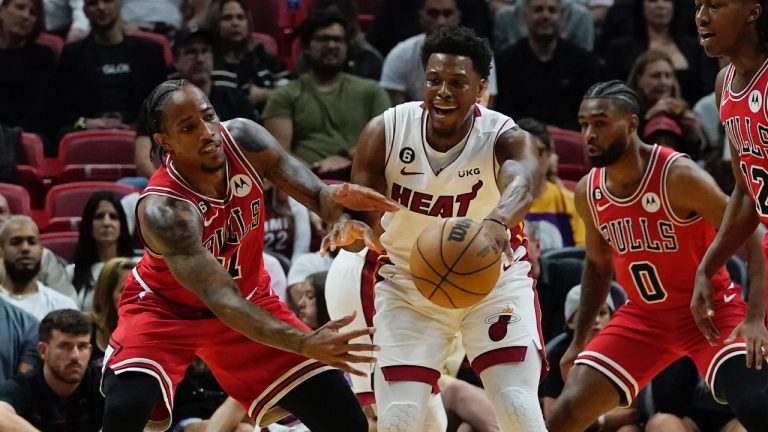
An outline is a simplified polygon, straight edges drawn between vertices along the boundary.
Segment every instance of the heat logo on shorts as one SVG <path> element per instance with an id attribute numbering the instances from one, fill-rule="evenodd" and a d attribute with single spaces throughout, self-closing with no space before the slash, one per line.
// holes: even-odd
<path id="1" fill-rule="evenodd" d="M 521 320 L 521 317 L 513 312 L 513 309 L 506 305 L 501 312 L 491 315 L 485 319 L 485 323 L 490 325 L 488 333 L 490 339 L 495 342 L 501 341 L 506 336 L 507 332 L 508 324 L 517 322 Z"/>

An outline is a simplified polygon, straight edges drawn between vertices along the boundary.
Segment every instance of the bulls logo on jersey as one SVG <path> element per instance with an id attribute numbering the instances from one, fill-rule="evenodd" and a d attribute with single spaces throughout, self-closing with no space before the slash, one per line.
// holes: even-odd
<path id="1" fill-rule="evenodd" d="M 753 90 L 749 95 L 749 107 L 752 112 L 755 113 L 759 112 L 762 106 L 762 93 L 758 90 Z"/>
<path id="2" fill-rule="evenodd" d="M 650 213 L 654 213 L 659 210 L 661 202 L 659 196 L 653 192 L 645 193 L 642 199 L 642 205 L 645 210 Z"/>
<path id="3" fill-rule="evenodd" d="M 232 189 L 235 196 L 240 197 L 244 197 L 251 191 L 252 187 L 252 183 L 250 179 L 246 176 L 241 174 L 237 174 L 230 181 L 230 186 Z"/>

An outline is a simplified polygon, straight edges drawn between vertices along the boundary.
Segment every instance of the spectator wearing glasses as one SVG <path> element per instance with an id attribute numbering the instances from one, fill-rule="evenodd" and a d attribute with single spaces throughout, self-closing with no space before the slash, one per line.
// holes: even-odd
<path id="1" fill-rule="evenodd" d="M 300 34 L 302 50 L 309 62 L 310 70 L 291 83 L 275 90 L 269 98 L 263 115 L 265 128 L 289 151 L 308 164 L 322 177 L 348 178 L 357 139 L 366 123 L 389 107 L 390 103 L 386 93 L 375 81 L 361 78 L 342 72 L 346 62 L 348 46 L 347 22 L 336 7 L 313 11 L 301 25 Z"/>

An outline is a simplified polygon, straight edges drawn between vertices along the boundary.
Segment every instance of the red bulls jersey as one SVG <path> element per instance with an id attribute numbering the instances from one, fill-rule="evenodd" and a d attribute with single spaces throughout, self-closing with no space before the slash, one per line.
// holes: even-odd
<path id="1" fill-rule="evenodd" d="M 694 285 L 695 273 L 706 251 L 716 234 L 715 227 L 697 215 L 689 219 L 681 219 L 673 213 L 667 194 L 666 184 L 668 172 L 673 162 L 684 155 L 656 145 L 653 149 L 646 171 L 639 187 L 631 196 L 624 198 L 614 197 L 606 187 L 606 171 L 596 167 L 589 173 L 587 190 L 591 213 L 597 228 L 613 249 L 613 258 L 617 281 L 626 291 L 630 301 L 642 307 L 650 307 L 655 309 L 688 308 Z M 729 288 L 731 282 L 725 269 L 721 268 L 712 279 L 715 292 Z"/>
<path id="2" fill-rule="evenodd" d="M 270 295 L 269 277 L 263 266 L 262 258 L 263 246 L 263 195 L 261 179 L 247 160 L 239 146 L 233 141 L 226 129 L 222 126 L 223 146 L 226 157 L 227 188 L 225 199 L 216 199 L 205 196 L 193 190 L 181 176 L 170 159 L 166 159 L 166 167 L 161 167 L 151 178 L 140 199 L 154 195 L 164 196 L 188 202 L 198 211 L 203 230 L 201 242 L 231 275 L 239 287 L 243 297 L 252 300 Z M 131 275 L 139 284 L 126 284 L 128 288 L 139 286 L 145 291 L 151 291 L 170 303 L 197 311 L 204 311 L 208 309 L 195 293 L 185 288 L 174 278 L 162 256 L 146 248 L 145 253 Z M 127 301 L 137 295 L 141 297 L 142 293 L 123 292 L 122 301 Z M 141 229 L 138 216 L 136 225 Z"/>
<path id="3" fill-rule="evenodd" d="M 762 66 L 747 86 L 741 92 L 732 92 L 731 85 L 734 73 L 733 64 L 728 67 L 723 86 L 720 109 L 720 118 L 734 154 L 738 154 L 740 162 L 740 169 L 745 182 L 754 199 L 757 213 L 764 224 L 768 223 L 768 162 L 765 155 L 768 150 L 768 111 L 766 107 L 766 91 L 768 87 L 768 60 Z"/>

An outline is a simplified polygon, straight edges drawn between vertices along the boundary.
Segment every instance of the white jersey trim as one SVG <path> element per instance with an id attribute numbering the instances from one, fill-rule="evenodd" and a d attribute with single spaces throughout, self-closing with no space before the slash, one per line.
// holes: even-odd
<path id="1" fill-rule="evenodd" d="M 642 197 L 652 176 L 653 171 L 659 158 L 660 148 L 658 145 L 654 145 L 652 153 L 640 184 L 636 190 L 627 198 L 619 198 L 613 195 L 607 188 L 607 171 L 604 167 L 601 170 L 600 176 L 601 190 L 608 201 L 619 206 L 625 207 L 633 204 Z"/>
<path id="2" fill-rule="evenodd" d="M 661 202 L 662 200 L 664 210 L 671 221 L 677 225 L 682 226 L 687 226 L 699 221 L 702 217 L 698 215 L 688 219 L 683 219 L 677 216 L 674 212 L 668 197 L 667 186 L 668 173 L 674 161 L 679 160 L 677 159 L 688 157 L 684 154 L 680 153 L 676 153 L 669 157 L 662 169 L 661 176 Z"/>

